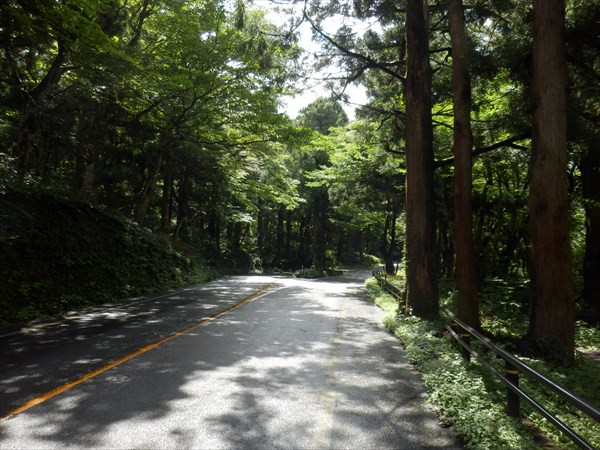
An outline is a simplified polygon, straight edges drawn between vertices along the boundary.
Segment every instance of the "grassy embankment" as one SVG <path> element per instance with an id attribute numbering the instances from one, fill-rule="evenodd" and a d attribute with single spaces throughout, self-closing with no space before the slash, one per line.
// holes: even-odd
<path id="1" fill-rule="evenodd" d="M 5 188 L 0 193 L 0 326 L 7 325 L 96 305 L 158 292 L 215 278 L 231 268 L 220 269 L 203 261 L 202 255 L 182 254 L 173 249 L 168 239 L 154 234 L 138 225 L 80 202 L 69 201 L 44 192 L 29 192 Z"/>
<path id="2" fill-rule="evenodd" d="M 443 320 L 433 322 L 397 315 L 397 302 L 380 288 L 373 278 L 366 283 L 371 297 L 385 312 L 385 324 L 405 346 L 409 360 L 420 370 L 431 402 L 438 406 L 442 420 L 460 435 L 468 449 L 500 449 L 577 448 L 552 425 L 522 402 L 523 422 L 505 415 L 505 387 L 478 362 L 465 363 L 455 346 L 443 331 L 448 322 Z M 481 293 L 482 324 L 485 330 L 506 343 L 520 338 L 527 328 L 527 306 L 518 297 L 520 287 L 497 280 L 489 283 Z M 575 367 L 564 368 L 536 359 L 521 357 L 524 361 L 571 391 L 595 405 L 600 405 L 600 363 L 579 353 Z M 594 446 L 600 449 L 600 425 L 576 410 L 525 377 L 521 377 L 520 386 Z M 580 321 L 577 325 L 577 347 L 583 350 L 598 350 L 600 346 L 600 331 Z M 455 292 L 446 290 L 448 294 L 442 297 L 442 307 L 455 311 Z M 476 349 L 503 371 L 503 361 L 494 357 L 481 346 Z M 404 282 L 399 278 L 394 281 L 400 285 Z"/>

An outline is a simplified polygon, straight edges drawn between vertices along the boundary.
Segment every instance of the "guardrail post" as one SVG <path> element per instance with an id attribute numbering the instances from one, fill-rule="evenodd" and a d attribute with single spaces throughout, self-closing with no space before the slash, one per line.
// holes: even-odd
<path id="1" fill-rule="evenodd" d="M 460 335 L 463 341 L 468 345 L 470 345 L 471 339 L 471 334 L 463 330 L 462 329 Z M 471 353 L 469 351 L 466 347 L 461 346 L 461 352 L 463 357 L 467 363 L 470 362 Z"/>
<path id="2" fill-rule="evenodd" d="M 452 320 L 451 326 L 455 333 L 469 346 L 471 339 L 471 335 L 463 329 L 459 324 Z M 461 354 L 467 363 L 470 362 L 470 357 L 471 355 L 468 349 L 461 345 L 459 345 Z"/>
<path id="3" fill-rule="evenodd" d="M 508 416 L 513 417 L 520 417 L 520 399 L 518 394 L 513 391 L 510 387 L 507 387 L 507 407 L 506 412 Z M 519 385 L 519 371 L 511 364 L 507 360 L 505 370 L 506 377 L 510 383 L 516 387 L 520 386 Z"/>

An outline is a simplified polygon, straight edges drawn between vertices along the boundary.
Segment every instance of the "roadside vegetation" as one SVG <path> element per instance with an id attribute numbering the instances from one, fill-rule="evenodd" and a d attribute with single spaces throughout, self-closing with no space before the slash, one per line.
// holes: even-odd
<path id="1" fill-rule="evenodd" d="M 577 0 L 415 1 L 408 2 L 307 0 L 279 25 L 270 22 L 268 11 L 248 1 L 197 0 L 175 1 L 11 0 L 0 5 L 0 192 L 0 325 L 209 279 L 224 271 L 287 271 L 303 277 L 319 277 L 340 266 L 361 264 L 370 254 L 379 256 L 390 274 L 398 260 L 406 263 L 407 302 L 415 318 L 389 321 L 400 336 L 405 324 L 429 328 L 449 304 L 463 321 L 490 334 L 510 350 L 547 361 L 547 369 L 574 386 L 594 386 L 595 366 L 585 366 L 581 348 L 597 348 L 600 307 L 600 48 L 598 44 L 599 2 Z M 311 68 L 336 75 L 327 82 L 331 95 L 315 99 L 293 117 L 282 108 L 310 77 Z M 457 417 L 475 411 L 490 416 L 494 408 L 462 394 L 464 405 L 448 402 L 444 408 L 459 429 Z M 428 384 L 437 381 L 424 367 L 441 365 L 436 346 L 417 353 Z M 300 25 L 310 25 L 318 52 L 301 49 Z M 351 105 L 345 93 L 357 82 L 367 96 L 362 105 Z M 477 437 L 498 429 L 472 424 L 466 440 L 483 446 Z M 484 377 L 481 385 L 491 394 L 499 389 Z M 440 333 L 433 324 L 424 335 Z"/>
<path id="2" fill-rule="evenodd" d="M 247 252 L 216 251 L 211 247 L 189 244 L 170 235 L 155 232 L 136 223 L 117 210 L 91 204 L 76 197 L 58 194 L 56 190 L 35 186 L 5 185 L 0 194 L 0 327 L 73 311 L 96 305 L 129 299 L 208 281 L 223 275 L 263 271 L 261 256 Z M 301 278 L 318 278 L 336 274 L 336 268 L 341 262 L 331 257 L 326 268 L 318 269 L 312 266 L 295 271 L 294 276 Z M 372 266 L 378 258 L 364 254 L 345 261 L 345 265 Z M 283 270 L 279 266 L 271 269 L 276 271 Z"/>
<path id="3" fill-rule="evenodd" d="M 23 191 L 6 188 L 0 199 L 0 229 L 4 238 L 0 240 L 0 283 L 2 294 L 0 298 L 0 326 L 7 325 L 80 309 L 91 306 L 158 292 L 173 288 L 207 281 L 226 273 L 249 270 L 247 266 L 239 267 L 240 262 L 224 259 L 207 261 L 206 257 L 190 248 L 177 252 L 167 237 L 155 234 L 116 213 L 111 214 L 83 202 L 63 199 L 42 191 Z"/>
<path id="4" fill-rule="evenodd" d="M 385 313 L 384 323 L 402 343 L 406 350 L 409 361 L 420 371 L 431 402 L 439 408 L 440 419 L 444 425 L 452 427 L 470 449 L 498 449 L 577 448 L 548 422 L 521 402 L 522 421 L 505 415 L 505 387 L 474 359 L 466 364 L 457 348 L 444 331 L 444 327 L 450 321 L 442 319 L 431 321 L 411 316 L 398 315 L 398 302 L 381 288 L 375 279 L 371 277 L 366 284 L 371 298 Z M 518 354 L 522 360 L 577 395 L 596 405 L 600 404 L 600 361 L 585 356 L 585 352 L 600 350 L 600 330 L 578 320 L 576 339 L 579 352 L 574 366 L 566 368 L 559 365 Z M 519 284 L 491 279 L 483 290 L 482 317 L 483 331 L 509 351 L 515 351 L 514 343 L 523 337 L 528 316 Z M 600 425 L 531 382 L 525 377 L 521 377 L 520 385 L 541 403 L 595 447 L 600 446 Z M 441 283 L 443 308 L 456 309 L 456 295 L 453 289 Z M 403 286 L 403 276 L 388 277 L 388 281 Z M 487 353 L 482 346 L 476 350 L 493 362 L 495 358 Z M 497 358 L 498 369 L 503 370 L 503 361 Z"/>

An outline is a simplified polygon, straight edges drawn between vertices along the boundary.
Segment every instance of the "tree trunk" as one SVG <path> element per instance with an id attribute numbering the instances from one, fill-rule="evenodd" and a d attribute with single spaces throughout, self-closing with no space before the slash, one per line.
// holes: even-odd
<path id="1" fill-rule="evenodd" d="M 381 240 L 380 251 L 382 257 L 384 261 L 385 271 L 387 274 L 391 275 L 395 274 L 396 270 L 394 263 L 394 256 L 396 245 L 396 222 L 398 214 L 399 213 L 397 204 L 392 204 L 392 209 L 391 213 L 386 214 L 386 221 Z M 389 237 L 389 245 L 388 242 L 388 235 Z"/>
<path id="2" fill-rule="evenodd" d="M 89 142 L 86 147 L 86 160 L 85 171 L 79 194 L 81 198 L 87 201 L 91 201 L 94 194 L 94 188 L 96 177 L 96 167 L 99 162 L 99 151 L 97 141 L 97 128 L 96 123 L 98 119 L 98 105 L 94 104 L 93 110 L 90 114 L 90 124 L 88 134 Z"/>
<path id="3" fill-rule="evenodd" d="M 271 263 L 272 267 L 276 268 L 280 265 L 283 252 L 284 248 L 284 215 L 285 209 L 284 205 L 279 205 L 277 214 L 276 237 L 276 245 L 275 254 Z"/>
<path id="4" fill-rule="evenodd" d="M 36 87 L 25 95 L 23 106 L 15 143 L 13 145 L 13 155 L 16 159 L 16 166 L 18 170 L 24 171 L 29 168 L 30 144 L 30 138 L 33 131 L 32 128 L 35 123 L 35 109 L 39 108 L 53 87 L 57 85 L 65 72 L 64 65 L 66 59 L 67 53 L 62 41 L 59 39 L 57 53 L 45 76 Z"/>
<path id="5" fill-rule="evenodd" d="M 287 212 L 286 224 L 285 247 L 285 258 L 288 264 L 292 258 L 291 253 L 292 228 L 292 210 Z"/>
<path id="6" fill-rule="evenodd" d="M 214 246 L 214 250 L 217 254 L 221 254 L 221 220 L 217 210 L 213 208 L 208 211 L 208 219 L 207 230 L 209 235 L 212 239 L 212 242 Z"/>
<path id="7" fill-rule="evenodd" d="M 261 263 L 262 267 L 266 267 L 269 261 L 267 259 L 269 255 L 270 245 L 268 238 L 269 223 L 268 216 L 268 212 L 265 207 L 260 204 L 258 209 L 257 226 L 257 241 L 258 253 L 261 258 Z"/>
<path id="8" fill-rule="evenodd" d="M 89 160 L 85 167 L 85 171 L 81 187 L 80 186 L 79 196 L 83 199 L 87 201 L 91 201 L 93 196 L 94 186 L 96 175 L 96 160 Z M 87 151 L 88 155 L 95 154 L 94 144 L 90 144 L 90 145 Z"/>
<path id="9" fill-rule="evenodd" d="M 171 224 L 172 214 L 171 216 L 172 194 L 172 180 L 170 174 L 165 174 L 163 178 L 163 186 L 161 202 L 161 232 L 166 235 Z"/>
<path id="10" fill-rule="evenodd" d="M 232 254 L 235 256 L 241 256 L 242 228 L 242 222 L 236 222 L 232 225 L 231 240 L 230 238 L 231 244 Z"/>
<path id="11" fill-rule="evenodd" d="M 567 84 L 564 29 L 565 21 L 565 0 L 534 0 L 533 83 L 534 104 L 533 125 L 533 146 L 529 200 L 532 262 L 531 283 L 531 299 L 532 305 L 530 327 L 530 335 L 547 356 L 559 359 L 565 364 L 573 363 L 574 356 L 574 325 L 575 313 L 569 240 L 567 158 L 566 146 L 567 126 Z"/>
<path id="12" fill-rule="evenodd" d="M 437 225 L 437 244 L 439 259 L 439 275 L 448 278 L 453 276 L 455 272 L 455 260 L 454 231 L 451 226 L 453 221 L 449 217 L 454 213 L 443 206 L 443 209 L 437 211 L 436 221 Z"/>
<path id="13" fill-rule="evenodd" d="M 394 264 L 394 257 L 396 246 L 396 222 L 399 212 L 397 204 L 394 204 L 392 214 L 390 228 L 390 243 L 387 252 L 386 269 L 386 273 L 391 274 L 396 274 L 396 268 Z"/>
<path id="14" fill-rule="evenodd" d="M 318 191 L 314 197 L 313 204 L 313 223 L 312 256 L 312 264 L 316 270 L 324 270 L 326 267 L 326 240 L 325 231 L 327 219 L 327 192 Z"/>
<path id="15" fill-rule="evenodd" d="M 313 220 L 313 208 L 306 210 L 306 214 L 302 216 L 299 226 L 299 242 L 300 242 L 297 261 L 300 266 L 303 267 L 311 264 L 312 260 L 312 252 L 310 252 L 310 242 L 312 234 L 312 229 L 310 225 Z"/>
<path id="16" fill-rule="evenodd" d="M 144 221 L 151 203 L 154 192 L 156 186 L 156 182 L 160 173 L 166 152 L 166 146 L 163 146 L 159 153 L 153 168 L 149 172 L 145 180 L 142 188 L 138 196 L 134 211 L 134 219 L 138 224 L 142 225 Z"/>
<path id="17" fill-rule="evenodd" d="M 448 0 L 448 10 L 452 51 L 454 122 L 454 227 L 456 263 L 456 273 L 458 293 L 458 317 L 474 328 L 479 328 L 479 308 L 477 294 L 477 282 L 474 259 L 472 204 L 471 200 L 472 178 L 472 152 L 473 142 L 470 118 L 471 108 L 471 93 L 469 69 L 467 58 L 467 41 L 462 0 Z"/>
<path id="18" fill-rule="evenodd" d="M 187 211 L 189 196 L 191 191 L 190 172 L 189 167 L 186 167 L 182 178 L 180 181 L 177 199 L 177 215 L 175 231 L 173 236 L 175 240 L 180 240 L 185 231 Z"/>
<path id="19" fill-rule="evenodd" d="M 433 137 L 431 117 L 431 69 L 429 63 L 429 57 L 426 0 L 408 0 L 406 25 L 407 35 L 406 119 L 406 221 L 407 278 L 408 302 L 414 314 L 421 317 L 436 317 L 439 312 L 439 302 L 437 281 L 437 254 L 435 236 L 433 167 Z"/>
<path id="20" fill-rule="evenodd" d="M 586 309 L 586 317 L 592 322 L 600 322 L 600 275 L 600 230 L 600 141 L 591 142 L 581 161 L 581 168 L 585 209 L 586 244 L 583 267 L 583 299 Z"/>

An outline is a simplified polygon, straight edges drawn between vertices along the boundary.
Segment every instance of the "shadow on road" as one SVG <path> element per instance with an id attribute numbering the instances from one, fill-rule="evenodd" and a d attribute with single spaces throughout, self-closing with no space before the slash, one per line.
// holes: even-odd
<path id="1" fill-rule="evenodd" d="M 16 434 L 25 426 L 32 442 L 48 447 L 57 446 L 141 448 L 151 447 L 216 448 L 457 448 L 453 435 L 440 429 L 426 404 L 418 376 L 407 362 L 399 343 L 380 326 L 379 311 L 365 298 L 364 278 L 343 276 L 314 282 L 279 277 L 279 290 L 254 301 L 205 326 L 201 326 L 16 417 L 0 422 L 0 440 L 19 444 Z M 61 325 L 31 332 L 21 342 L 16 336 L 0 341 L 3 372 L 0 381 L 2 404 L 12 406 L 26 392 L 45 391 L 54 379 L 61 383 L 116 356 L 184 327 L 239 299 L 265 282 L 265 278 L 226 278 L 196 290 L 185 291 L 114 311 L 116 316 L 106 321 L 106 314 L 71 320 Z"/>

